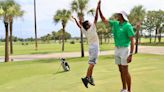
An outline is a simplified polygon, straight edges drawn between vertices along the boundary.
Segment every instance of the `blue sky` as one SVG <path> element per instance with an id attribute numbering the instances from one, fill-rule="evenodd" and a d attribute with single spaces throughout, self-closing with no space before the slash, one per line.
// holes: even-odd
<path id="1" fill-rule="evenodd" d="M 38 29 L 37 27 L 38 33 L 38 37 L 45 35 L 52 32 L 53 31 L 57 31 L 62 28 L 61 23 L 57 24 L 56 25 L 53 21 L 53 16 L 57 10 L 62 9 L 70 9 L 70 5 L 73 0 L 36 0 L 37 8 L 37 23 Z M 160 10 L 158 9 L 164 10 L 164 5 L 163 7 L 164 1 L 164 0 L 102 0 L 102 10 L 106 18 L 109 18 L 113 13 L 118 12 L 123 10 L 129 13 L 132 8 L 137 5 L 143 5 L 146 10 Z M 26 11 L 25 12 L 23 17 L 14 19 L 13 30 L 13 35 L 19 37 L 23 38 L 34 37 L 34 31 L 33 4 L 33 0 L 14 0 L 21 5 L 22 10 Z M 72 34 L 73 37 L 78 37 L 80 33 L 78 28 L 75 24 L 73 20 L 70 20 L 65 30 Z M 2 20 L 0 20 L 0 38 L 4 38 L 5 35 L 4 26 L 2 22 Z M 90 0 L 88 7 L 89 8 L 96 8 L 96 7 L 98 0 Z M 92 22 L 94 18 L 88 15 L 84 17 Z M 76 16 L 76 14 L 72 14 L 75 16 Z"/>

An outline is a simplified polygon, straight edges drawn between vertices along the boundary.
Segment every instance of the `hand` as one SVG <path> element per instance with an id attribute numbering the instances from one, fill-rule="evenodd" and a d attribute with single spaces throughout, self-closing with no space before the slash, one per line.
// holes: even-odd
<path id="1" fill-rule="evenodd" d="M 129 64 L 132 60 L 132 55 L 129 55 L 127 59 L 127 61 Z"/>
<path id="2" fill-rule="evenodd" d="M 100 5 L 101 4 L 101 0 L 99 0 L 98 4 Z"/>
<path id="3" fill-rule="evenodd" d="M 74 18 L 76 17 L 72 16 L 73 19 L 76 19 Z"/>
<path id="4" fill-rule="evenodd" d="M 138 22 L 135 26 L 138 31 L 141 27 L 141 22 Z"/>
<path id="5" fill-rule="evenodd" d="M 83 21 L 83 16 L 80 16 L 79 19 L 79 21 Z"/>

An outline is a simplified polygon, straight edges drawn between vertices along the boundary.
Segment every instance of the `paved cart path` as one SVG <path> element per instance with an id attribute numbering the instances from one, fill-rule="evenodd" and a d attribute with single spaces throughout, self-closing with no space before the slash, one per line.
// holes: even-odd
<path id="1" fill-rule="evenodd" d="M 46 54 L 42 54 L 26 55 L 22 55 L 10 56 L 10 60 L 17 61 L 26 61 L 30 60 L 45 59 L 55 58 L 57 59 L 62 58 L 60 57 L 67 58 L 80 57 L 81 55 L 81 53 L 79 52 L 66 52 L 64 53 L 56 53 Z M 153 54 L 164 55 L 164 46 L 159 47 L 153 46 L 139 46 L 139 53 L 149 54 Z M 108 51 L 102 51 L 101 50 L 100 55 L 112 55 L 114 54 L 114 50 L 110 50 Z M 0 56 L 0 62 L 3 62 L 4 60 L 4 56 Z M 88 56 L 88 52 L 86 50 L 85 55 L 86 56 Z"/>

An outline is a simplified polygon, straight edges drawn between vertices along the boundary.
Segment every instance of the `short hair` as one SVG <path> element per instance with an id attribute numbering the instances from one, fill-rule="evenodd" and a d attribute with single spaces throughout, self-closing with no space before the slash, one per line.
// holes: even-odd
<path id="1" fill-rule="evenodd" d="M 87 27 L 87 26 L 89 22 L 88 20 L 87 20 L 83 22 L 82 25 L 85 30 L 89 29 Z"/>

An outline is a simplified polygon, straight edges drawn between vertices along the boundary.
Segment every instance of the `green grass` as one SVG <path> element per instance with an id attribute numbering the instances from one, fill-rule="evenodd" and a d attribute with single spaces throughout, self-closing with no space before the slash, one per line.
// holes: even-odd
<path id="1" fill-rule="evenodd" d="M 38 51 L 35 51 L 35 44 L 30 43 L 29 45 L 21 45 L 21 43 L 14 43 L 14 47 L 13 45 L 14 51 L 14 55 L 18 55 L 29 54 L 41 54 L 56 53 L 61 52 L 61 48 L 62 44 L 55 43 L 45 44 L 38 44 Z M 65 46 L 65 52 L 78 52 L 82 50 L 79 48 L 81 48 L 79 43 L 74 44 L 66 43 Z M 100 49 L 101 51 L 114 49 L 114 44 L 102 44 L 104 45 L 100 45 Z M 0 45 L 0 56 L 3 56 L 4 54 L 4 45 Z M 88 45 L 86 44 L 84 44 L 84 48 L 86 52 L 88 49 Z"/>
<path id="2" fill-rule="evenodd" d="M 164 42 L 162 43 L 151 43 L 147 42 L 149 43 L 141 43 L 142 46 L 164 46 Z"/>
<path id="3" fill-rule="evenodd" d="M 94 76 L 96 84 L 96 86 L 95 87 L 89 86 L 89 89 L 86 89 L 82 84 L 80 78 L 84 76 L 86 72 L 87 68 L 87 58 L 75 58 L 67 59 L 71 67 L 71 71 L 67 72 L 62 72 L 62 68 L 57 74 L 56 72 L 59 66 L 59 60 L 53 59 L 44 60 L 40 60 L 25 62 L 16 62 L 4 63 L 0 63 L 0 92 L 119 92 L 119 91 L 121 87 L 121 83 L 119 73 L 117 67 L 114 63 L 114 59 L 113 56 L 100 56 L 99 61 L 94 70 Z M 133 83 L 133 92 L 164 92 L 163 86 L 164 84 L 164 79 L 163 81 L 164 76 L 163 72 L 164 68 L 164 56 L 160 55 L 153 55 L 139 54 L 141 55 L 136 55 L 132 58 L 134 59 L 129 68 L 132 76 Z"/>
<path id="4" fill-rule="evenodd" d="M 161 43 L 158 43 L 158 38 L 155 44 L 154 42 L 154 38 L 152 38 L 152 43 L 150 43 L 150 39 L 148 38 L 141 38 L 141 43 L 140 44 L 144 46 L 164 46 L 164 38 L 161 39 Z"/>

